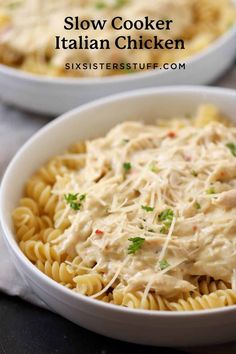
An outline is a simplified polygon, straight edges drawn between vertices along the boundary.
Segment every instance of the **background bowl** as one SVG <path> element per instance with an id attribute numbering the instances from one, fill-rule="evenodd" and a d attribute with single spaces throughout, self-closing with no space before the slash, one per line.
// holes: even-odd
<path id="1" fill-rule="evenodd" d="M 39 76 L 28 73 L 2 65 L 0 65 L 0 97 L 6 102 L 27 110 L 49 115 L 55 115 L 63 113 L 77 106 L 95 99 L 112 94 L 134 89 L 168 85 L 187 85 L 185 84 L 197 85 L 208 84 L 220 76 L 232 63 L 236 54 L 236 26 L 235 26 L 201 52 L 186 60 L 186 70 L 159 70 L 126 75 L 98 78 L 52 78 L 44 76 Z"/>
<path id="2" fill-rule="evenodd" d="M 64 115 L 46 126 L 30 139 L 17 154 L 10 164 L 2 182 L 0 201 L 0 215 L 4 233 L 4 238 L 8 247 L 14 263 L 27 282 L 29 287 L 53 310 L 70 320 L 86 328 L 107 336 L 127 341 L 143 344 L 166 346 L 204 345 L 235 340 L 236 316 L 236 306 L 219 309 L 181 313 L 160 311 L 134 310 L 104 303 L 75 293 L 55 282 L 39 271 L 24 255 L 19 248 L 15 239 L 11 215 L 21 196 L 25 182 L 32 174 L 36 170 L 51 157 L 61 152 L 72 143 L 78 140 L 97 137 L 105 133 L 116 124 L 126 120 L 137 120 L 141 119 L 151 123 L 158 117 L 174 117 L 186 114 L 194 114 L 199 105 L 205 103 L 211 103 L 216 105 L 227 115 L 236 121 L 236 92 L 230 90 L 199 87 L 171 87 L 169 88 L 141 90 L 103 99 L 86 105 Z"/>

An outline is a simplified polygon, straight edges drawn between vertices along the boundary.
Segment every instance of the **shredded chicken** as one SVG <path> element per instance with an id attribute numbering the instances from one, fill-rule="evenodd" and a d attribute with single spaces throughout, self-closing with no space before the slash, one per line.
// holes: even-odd
<path id="1" fill-rule="evenodd" d="M 102 273 L 107 283 L 117 274 L 118 289 L 129 290 L 144 290 L 148 286 L 151 290 L 170 298 L 195 289 L 189 278 L 193 275 L 205 275 L 231 282 L 236 263 L 236 192 L 235 157 L 226 145 L 236 141 L 236 128 L 224 126 L 218 122 L 212 123 L 204 127 L 196 127 L 191 124 L 183 125 L 170 132 L 170 125 L 164 127 L 144 124 L 137 122 L 125 122 L 115 127 L 104 137 L 86 142 L 85 167 L 64 177 L 60 177 L 52 190 L 63 202 L 65 194 L 71 193 L 80 195 L 87 194 L 81 203 L 80 210 L 76 211 L 70 208 L 69 215 L 71 225 L 60 238 L 58 249 L 80 257 L 84 265 L 91 268 L 96 267 L 96 272 Z M 139 238 L 140 244 L 133 254 L 128 254 L 133 238 Z M 228 177 L 221 182 L 222 172 Z"/>
<path id="2" fill-rule="evenodd" d="M 215 204 L 223 207 L 227 209 L 231 209 L 236 207 L 236 189 L 221 193 L 219 197 L 216 199 Z"/>

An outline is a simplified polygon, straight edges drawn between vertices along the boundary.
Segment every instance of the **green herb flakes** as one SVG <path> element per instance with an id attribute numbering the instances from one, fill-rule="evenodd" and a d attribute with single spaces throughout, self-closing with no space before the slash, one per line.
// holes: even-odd
<path id="1" fill-rule="evenodd" d="M 79 193 L 74 194 L 70 193 L 66 195 L 64 195 L 64 197 L 67 203 L 72 203 L 70 202 L 76 201 L 79 194 Z"/>
<path id="2" fill-rule="evenodd" d="M 130 140 L 128 139 L 122 139 L 122 142 L 121 140 L 122 145 L 124 145 L 128 143 L 129 143 Z"/>
<path id="3" fill-rule="evenodd" d="M 201 207 L 200 203 L 196 202 L 195 201 L 194 206 L 197 210 L 201 209 Z"/>
<path id="4" fill-rule="evenodd" d="M 158 215 L 158 220 L 163 222 L 163 225 L 160 230 L 160 233 L 164 234 L 168 233 L 170 227 L 172 223 L 174 215 L 174 213 L 172 209 L 166 209 Z"/>
<path id="5" fill-rule="evenodd" d="M 82 205 L 81 203 L 73 202 L 71 202 L 70 205 L 71 209 L 76 210 L 76 211 L 80 210 L 80 209 Z"/>
<path id="6" fill-rule="evenodd" d="M 126 173 L 130 171 L 132 167 L 131 163 L 130 162 L 126 162 L 124 163 L 123 164 L 123 169 L 124 169 Z"/>
<path id="7" fill-rule="evenodd" d="M 231 152 L 234 157 L 236 157 L 236 145 L 233 143 L 230 143 L 226 144 L 226 146 Z"/>
<path id="8" fill-rule="evenodd" d="M 159 172 L 159 170 L 156 162 L 153 161 L 149 166 L 150 171 L 151 171 L 155 173 Z"/>
<path id="9" fill-rule="evenodd" d="M 160 230 L 160 233 L 163 234 L 167 234 L 169 230 L 169 228 L 165 226 L 162 226 Z"/>
<path id="10" fill-rule="evenodd" d="M 158 215 L 159 222 L 160 221 L 164 221 L 168 220 L 172 221 L 174 216 L 174 213 L 172 209 L 167 209 L 165 210 Z"/>
<path id="11" fill-rule="evenodd" d="M 191 170 L 191 172 L 192 176 L 197 177 L 198 175 L 198 174 L 195 170 Z"/>
<path id="12" fill-rule="evenodd" d="M 146 211 L 149 212 L 155 211 L 154 210 L 155 208 L 154 207 L 146 206 L 142 205 L 141 208 Z"/>
<path id="13" fill-rule="evenodd" d="M 166 259 L 164 259 L 159 262 L 159 266 L 160 270 L 163 270 L 169 267 L 170 265 Z"/>
<path id="14" fill-rule="evenodd" d="M 210 188 L 206 190 L 206 194 L 211 195 L 216 193 L 214 187 L 210 187 Z"/>
<path id="15" fill-rule="evenodd" d="M 66 203 L 70 205 L 70 208 L 76 211 L 80 210 L 82 203 L 80 203 L 77 201 L 79 197 L 80 202 L 81 201 L 84 201 L 86 198 L 86 194 L 83 194 L 79 196 L 79 193 L 74 194 L 70 193 L 69 193 L 65 195 L 64 194 L 64 198 L 66 202 Z"/>
<path id="16" fill-rule="evenodd" d="M 86 199 L 86 194 L 82 194 L 81 196 L 80 194 L 79 200 L 82 201 Z"/>
<path id="17" fill-rule="evenodd" d="M 115 9 L 119 9 L 127 4 L 127 0 L 116 0 L 115 6 L 114 7 Z"/>
<path id="18" fill-rule="evenodd" d="M 95 8 L 99 10 L 101 10 L 107 7 L 106 3 L 102 1 L 97 1 L 99 2 L 95 3 Z"/>
<path id="19" fill-rule="evenodd" d="M 128 254 L 135 254 L 142 246 L 145 240 L 145 239 L 140 237 L 136 237 L 134 238 L 129 238 L 129 240 L 131 243 L 128 248 Z"/>

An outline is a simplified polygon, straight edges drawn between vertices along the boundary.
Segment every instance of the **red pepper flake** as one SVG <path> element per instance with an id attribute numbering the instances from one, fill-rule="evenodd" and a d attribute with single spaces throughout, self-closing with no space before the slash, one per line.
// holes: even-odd
<path id="1" fill-rule="evenodd" d="M 220 174 L 220 175 L 223 179 L 225 176 L 225 172 L 222 171 Z"/>
<path id="2" fill-rule="evenodd" d="M 184 159 L 186 162 L 190 162 L 192 160 L 191 156 L 187 155 L 186 156 L 185 154 Z"/>
<path id="3" fill-rule="evenodd" d="M 193 231 L 195 232 L 199 229 L 198 228 L 195 224 L 193 227 Z"/>
<path id="4" fill-rule="evenodd" d="M 103 235 L 105 233 L 101 230 L 98 229 L 95 231 L 96 235 Z"/>
<path id="5" fill-rule="evenodd" d="M 169 131 L 167 135 L 169 138 L 174 138 L 178 135 L 173 131 Z"/>

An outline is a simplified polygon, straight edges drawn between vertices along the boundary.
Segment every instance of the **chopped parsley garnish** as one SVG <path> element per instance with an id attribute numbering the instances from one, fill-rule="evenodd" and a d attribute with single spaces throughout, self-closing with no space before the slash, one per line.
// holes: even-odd
<path id="1" fill-rule="evenodd" d="M 12 2 L 7 5 L 8 8 L 10 9 L 14 9 L 20 5 L 20 1 L 14 1 L 16 2 Z"/>
<path id="2" fill-rule="evenodd" d="M 76 201 L 79 194 L 79 193 L 74 194 L 68 193 L 70 194 L 64 195 L 64 197 L 65 199 L 68 204 L 74 201 Z"/>
<path id="3" fill-rule="evenodd" d="M 127 1 L 128 0 L 116 0 L 114 4 L 114 5 L 111 6 L 115 9 L 119 9 L 125 5 L 126 5 Z M 99 10 L 100 10 L 104 9 L 108 7 L 108 4 L 106 2 L 101 0 L 102 1 L 97 1 L 95 4 L 95 8 Z"/>
<path id="4" fill-rule="evenodd" d="M 171 225 L 172 221 L 171 219 L 167 220 L 163 223 L 162 229 L 161 227 L 160 232 L 160 233 L 164 234 L 168 233 L 169 229 Z"/>
<path id="5" fill-rule="evenodd" d="M 165 225 L 161 227 L 160 232 L 162 234 L 167 234 L 169 230 L 170 226 L 166 225 L 168 224 L 166 222 Z"/>
<path id="6" fill-rule="evenodd" d="M 236 145 L 233 143 L 230 143 L 226 144 L 226 146 L 231 152 L 234 157 L 236 157 Z"/>
<path id="7" fill-rule="evenodd" d="M 146 206 L 142 205 L 141 208 L 146 211 L 149 212 L 150 212 L 154 211 L 154 207 Z"/>
<path id="8" fill-rule="evenodd" d="M 161 234 L 165 234 L 169 231 L 168 230 L 164 225 L 163 227 L 161 227 L 160 232 Z"/>
<path id="9" fill-rule="evenodd" d="M 125 162 L 124 164 L 123 162 L 123 167 L 125 171 L 126 172 L 130 171 L 132 167 L 131 163 L 129 162 Z"/>
<path id="10" fill-rule="evenodd" d="M 82 194 L 79 198 L 80 201 L 82 201 L 86 199 L 86 194 Z"/>
<path id="11" fill-rule="evenodd" d="M 128 248 L 128 254 L 135 254 L 142 246 L 145 240 L 145 239 L 140 237 L 136 237 L 134 238 L 129 238 L 129 240 L 131 243 Z"/>
<path id="12" fill-rule="evenodd" d="M 169 267 L 170 265 L 166 259 L 164 259 L 160 261 L 159 264 L 160 270 L 163 270 Z"/>
<path id="13" fill-rule="evenodd" d="M 126 6 L 127 0 L 116 0 L 116 2 L 114 8 L 118 9 L 124 6 L 125 4 Z"/>
<path id="14" fill-rule="evenodd" d="M 128 139 L 122 139 L 122 143 L 123 145 L 129 143 L 130 140 Z"/>
<path id="15" fill-rule="evenodd" d="M 95 5 L 96 9 L 101 10 L 99 9 L 103 9 L 107 7 L 106 3 L 102 1 L 98 1 Z"/>
<path id="16" fill-rule="evenodd" d="M 159 221 L 163 221 L 170 220 L 172 222 L 174 215 L 174 213 L 172 209 L 167 209 L 165 210 L 158 215 L 158 217 Z"/>
<path id="17" fill-rule="evenodd" d="M 210 188 L 206 190 L 206 194 L 210 195 L 215 194 L 215 191 L 214 187 L 210 187 Z"/>
<path id="18" fill-rule="evenodd" d="M 156 232 L 152 229 L 148 229 L 148 232 L 152 233 Z"/>
<path id="19" fill-rule="evenodd" d="M 198 175 L 198 174 L 195 170 L 191 170 L 191 172 L 192 176 L 197 177 Z"/>
<path id="20" fill-rule="evenodd" d="M 170 227 L 172 223 L 174 215 L 174 213 L 172 209 L 166 209 L 158 215 L 158 219 L 163 222 L 163 226 L 161 227 L 160 232 L 161 233 L 163 234 L 168 233 Z"/>
<path id="21" fill-rule="evenodd" d="M 79 193 L 74 194 L 70 193 L 66 195 L 64 195 L 65 200 L 70 206 L 70 208 L 77 211 L 78 209 L 79 211 L 82 205 L 82 204 L 77 201 Z M 86 194 L 81 194 L 79 198 L 80 201 L 84 201 L 86 197 Z"/>
<path id="22" fill-rule="evenodd" d="M 197 210 L 201 209 L 201 205 L 197 202 L 196 203 L 195 201 L 194 206 Z"/>
<path id="23" fill-rule="evenodd" d="M 80 210 L 81 206 L 81 203 L 73 202 L 72 203 L 71 201 L 70 206 L 72 209 L 78 211 L 76 210 Z"/>
<path id="24" fill-rule="evenodd" d="M 154 172 L 155 173 L 159 172 L 159 170 L 157 166 L 157 163 L 153 161 L 150 165 L 149 167 L 150 171 Z"/>

